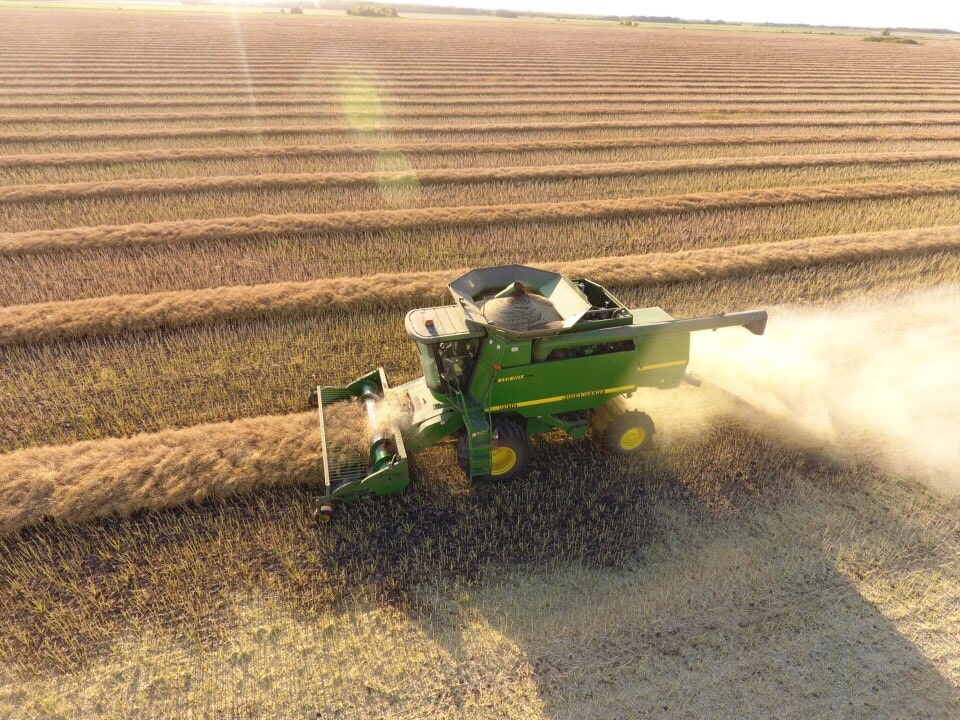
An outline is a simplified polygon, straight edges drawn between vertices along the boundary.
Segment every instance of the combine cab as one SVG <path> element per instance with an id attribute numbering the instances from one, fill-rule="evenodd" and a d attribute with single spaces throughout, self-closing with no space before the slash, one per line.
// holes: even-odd
<path id="1" fill-rule="evenodd" d="M 317 520 L 328 521 L 336 505 L 361 497 L 399 493 L 409 482 L 408 453 L 415 453 L 447 438 L 457 438 L 459 464 L 473 481 L 510 480 L 523 472 L 530 457 L 530 436 L 558 429 L 579 438 L 589 431 L 610 451 L 622 454 L 642 451 L 650 446 L 655 426 L 647 414 L 630 408 L 623 399 L 639 387 L 674 388 L 685 380 L 696 382 L 687 372 L 691 332 L 742 325 L 758 336 L 764 332 L 768 314 L 761 310 L 677 321 L 658 307 L 630 310 L 599 284 L 529 267 L 514 265 L 473 270 L 448 285 L 456 304 L 409 311 L 405 328 L 419 355 L 424 377 L 390 390 L 382 368 L 342 388 L 322 387 L 317 390 L 324 453 L 325 493 L 318 505 Z M 372 434 L 368 457 L 341 457 L 327 448 L 332 406 L 345 400 L 364 404 Z"/>

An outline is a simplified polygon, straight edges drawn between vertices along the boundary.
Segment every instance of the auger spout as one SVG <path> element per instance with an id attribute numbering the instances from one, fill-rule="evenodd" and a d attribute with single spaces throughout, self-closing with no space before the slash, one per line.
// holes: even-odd
<path id="1" fill-rule="evenodd" d="M 533 352 L 533 360 L 544 361 L 555 351 L 609 343 L 628 342 L 659 335 L 674 334 L 741 326 L 758 335 L 763 335 L 767 320 L 767 311 L 750 311 L 687 319 L 671 320 L 643 325 L 632 325 L 605 328 L 586 332 L 557 335 L 540 339 L 535 342 Z"/>

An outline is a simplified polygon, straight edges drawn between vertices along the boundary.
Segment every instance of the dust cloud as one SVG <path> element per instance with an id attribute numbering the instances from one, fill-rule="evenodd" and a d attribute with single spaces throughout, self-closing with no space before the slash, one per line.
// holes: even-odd
<path id="1" fill-rule="evenodd" d="M 818 444 L 844 458 L 877 462 L 889 471 L 914 476 L 947 493 L 960 494 L 960 286 L 950 285 L 897 298 L 860 300 L 826 308 L 772 307 L 766 334 L 760 337 L 734 330 L 693 333 L 690 369 L 705 380 L 700 408 L 703 413 L 729 412 L 752 419 L 758 426 L 802 443 Z"/>

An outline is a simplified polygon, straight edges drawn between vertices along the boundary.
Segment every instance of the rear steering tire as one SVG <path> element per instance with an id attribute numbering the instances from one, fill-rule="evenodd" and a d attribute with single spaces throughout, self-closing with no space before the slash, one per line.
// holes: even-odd
<path id="1" fill-rule="evenodd" d="M 648 450 L 652 445 L 653 436 L 656 431 L 651 417 L 642 411 L 631 410 L 616 415 L 602 432 L 601 443 L 606 450 L 616 455 L 630 455 Z"/>
<path id="2" fill-rule="evenodd" d="M 528 435 L 520 424 L 507 418 L 496 418 L 493 424 L 493 448 L 491 454 L 491 471 L 490 475 L 475 476 L 473 481 L 486 482 L 509 482 L 524 473 L 530 460 L 531 446 Z M 465 473 L 469 476 L 470 470 L 468 438 L 464 432 L 458 443 L 458 462 Z"/>

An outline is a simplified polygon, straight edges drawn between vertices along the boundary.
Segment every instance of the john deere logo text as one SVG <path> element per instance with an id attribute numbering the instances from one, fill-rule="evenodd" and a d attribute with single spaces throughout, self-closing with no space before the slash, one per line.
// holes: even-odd
<path id="1" fill-rule="evenodd" d="M 561 398 L 564 400 L 568 400 L 581 398 L 595 396 L 604 394 L 610 391 L 605 390 L 595 390 L 593 391 L 588 391 L 566 395 Z"/>

